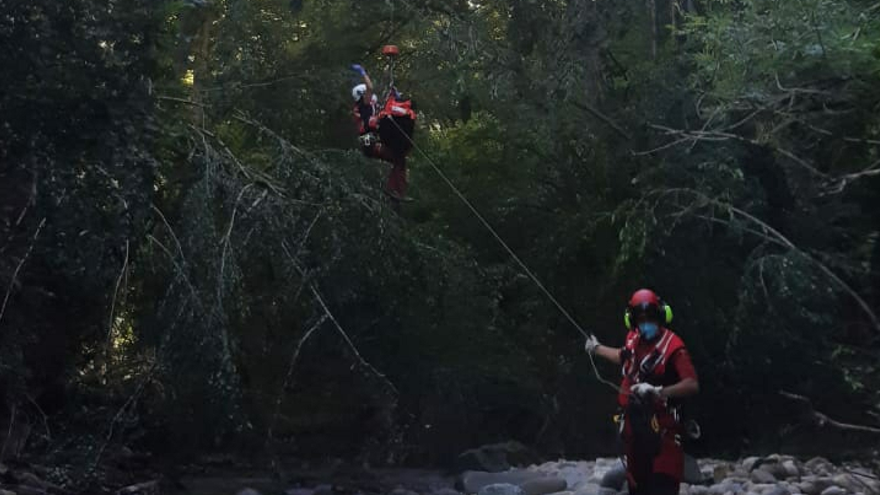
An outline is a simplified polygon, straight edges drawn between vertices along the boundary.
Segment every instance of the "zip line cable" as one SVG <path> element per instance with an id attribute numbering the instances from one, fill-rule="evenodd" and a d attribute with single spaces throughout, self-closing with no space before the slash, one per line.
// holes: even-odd
<path id="1" fill-rule="evenodd" d="M 439 167 L 436 163 L 401 127 L 392 117 L 387 119 L 395 124 L 398 130 L 425 159 L 433 169 L 490 233 L 542 292 L 556 307 L 584 338 L 589 338 L 592 334 L 584 329 L 553 295 L 504 240 L 485 218 Z M 616 391 L 620 390 L 618 385 L 602 377 L 595 362 L 593 354 L 587 352 L 596 378 L 602 383 L 610 386 Z"/>
<path id="2" fill-rule="evenodd" d="M 485 218 L 439 167 L 436 163 L 401 127 L 394 119 L 389 119 L 398 130 L 409 142 L 426 160 L 433 169 L 490 233 L 542 292 L 555 306 L 584 338 L 588 338 L 593 334 L 584 329 L 553 295 L 504 240 Z M 618 385 L 602 377 L 599 371 L 592 353 L 587 352 L 595 376 L 598 381 L 611 387 L 618 392 L 622 391 Z M 392 88 L 394 79 L 393 72 L 393 60 L 389 60 L 389 69 Z M 394 0 L 385 0 L 391 6 L 391 24 L 394 20 Z M 412 5 L 406 0 L 401 0 L 406 6 L 412 9 Z"/>

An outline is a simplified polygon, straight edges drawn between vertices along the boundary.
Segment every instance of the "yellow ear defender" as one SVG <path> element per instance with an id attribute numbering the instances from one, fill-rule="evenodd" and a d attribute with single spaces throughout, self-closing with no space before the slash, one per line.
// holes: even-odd
<path id="1" fill-rule="evenodd" d="M 660 306 L 660 311 L 662 312 L 664 319 L 664 324 L 668 325 L 672 322 L 673 318 L 673 312 L 671 306 L 661 301 Z M 625 326 L 628 330 L 632 330 L 632 312 L 631 308 L 627 307 L 625 311 L 624 318 L 624 322 Z"/>

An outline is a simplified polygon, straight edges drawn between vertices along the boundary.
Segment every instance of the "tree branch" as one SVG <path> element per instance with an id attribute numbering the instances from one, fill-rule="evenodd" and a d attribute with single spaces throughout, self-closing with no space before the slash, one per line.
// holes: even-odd
<path id="1" fill-rule="evenodd" d="M 36 243 L 37 239 L 47 220 L 45 216 L 41 221 L 32 237 L 31 242 L 26 252 L 16 267 L 14 271 L 7 289 L 2 305 L 0 308 L 0 321 L 1 323 L 11 294 L 14 288 L 18 276 L 21 269 L 28 259 Z"/>
<path id="2" fill-rule="evenodd" d="M 385 375 L 380 372 L 371 364 L 365 360 L 348 335 L 331 312 L 313 283 L 309 283 L 308 286 L 315 299 L 329 318 L 338 332 L 354 354 L 360 364 L 365 367 L 382 380 L 395 396 L 399 395 L 397 388 L 388 379 Z M 304 277 L 306 277 L 306 273 L 299 265 L 297 261 L 292 255 L 286 243 L 282 241 L 282 248 L 295 269 Z"/>
<path id="3" fill-rule="evenodd" d="M 700 192 L 689 188 L 677 188 L 673 189 L 660 189 L 653 192 L 661 195 L 683 193 L 694 195 L 707 205 L 713 205 L 729 212 L 733 216 L 738 216 L 758 226 L 765 235 L 761 236 L 769 240 L 774 240 L 779 244 L 799 254 L 812 263 L 838 286 L 854 299 L 871 321 L 874 328 L 880 331 L 880 320 L 867 302 L 848 284 L 844 281 L 823 263 L 798 246 L 773 227 L 751 214 L 728 203 L 711 198 Z M 719 218 L 718 221 L 724 222 Z"/>
<path id="4" fill-rule="evenodd" d="M 809 398 L 796 394 L 780 390 L 777 394 L 802 405 L 804 417 L 812 424 L 819 427 L 829 427 L 844 431 L 880 435 L 880 428 L 871 426 L 859 425 L 837 421 L 820 412 L 815 410 Z"/>
<path id="5" fill-rule="evenodd" d="M 587 104 L 575 101 L 572 104 L 576 107 L 590 113 L 607 124 L 622 137 L 628 140 L 632 140 L 632 137 L 616 123 L 611 119 L 593 107 Z"/>

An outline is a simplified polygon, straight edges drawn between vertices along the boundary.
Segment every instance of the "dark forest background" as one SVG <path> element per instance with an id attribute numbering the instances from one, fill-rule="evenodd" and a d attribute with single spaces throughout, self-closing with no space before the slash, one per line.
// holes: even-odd
<path id="1" fill-rule="evenodd" d="M 184 0 L 0 0 L 0 407 L 5 453 L 25 451 L 48 455 L 76 447 L 90 460 L 110 443 L 185 456 L 208 451 L 272 451 L 307 457 L 359 457 L 374 463 L 444 464 L 467 447 L 514 438 L 548 456 L 584 456 L 613 453 L 614 392 L 594 379 L 581 336 L 525 275 L 418 152 L 410 158 L 410 195 L 416 200 L 395 215 L 382 194 L 386 165 L 360 156 L 350 113 L 351 63 L 363 63 L 383 88 L 383 44 L 401 46 L 395 80 L 421 112 L 415 139 L 581 324 L 611 346 L 623 341 L 622 309 L 630 293 L 643 285 L 656 289 L 675 309 L 674 329 L 685 339 L 701 376 L 702 392 L 690 409 L 705 431 L 694 451 L 719 456 L 780 449 L 855 450 L 865 435 L 821 443 L 781 390 L 809 397 L 816 409 L 844 422 L 880 425 L 880 321 L 880 5 L 872 0 L 660 0 L 636 1 L 492 0 Z M 619 371 L 601 363 L 602 375 L 616 381 Z"/>

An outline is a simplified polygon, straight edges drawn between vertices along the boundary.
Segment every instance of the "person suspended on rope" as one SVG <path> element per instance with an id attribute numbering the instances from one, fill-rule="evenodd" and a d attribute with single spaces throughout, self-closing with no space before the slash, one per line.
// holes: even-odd
<path id="1" fill-rule="evenodd" d="M 391 199 L 393 208 L 398 209 L 400 202 L 406 200 L 407 174 L 406 158 L 412 147 L 412 139 L 416 116 L 411 100 L 403 97 L 392 84 L 385 101 L 381 106 L 375 93 L 373 84 L 365 69 L 360 64 L 354 64 L 351 68 L 362 76 L 363 82 L 352 88 L 352 96 L 355 100 L 354 115 L 357 123 L 362 152 L 368 157 L 382 160 L 392 164 L 385 191 Z"/>
<path id="2" fill-rule="evenodd" d="M 623 442 L 629 495 L 677 495 L 684 471 L 684 453 L 682 447 L 682 438 L 685 432 L 680 419 L 681 400 L 699 393 L 699 383 L 695 369 L 682 339 L 667 327 L 672 321 L 672 308 L 649 289 L 640 289 L 633 294 L 625 310 L 624 322 L 628 332 L 623 348 L 608 347 L 602 344 L 592 335 L 587 338 L 585 349 L 589 354 L 599 356 L 622 367 L 622 380 L 618 397 L 620 412 L 616 418 Z"/>
<path id="3" fill-rule="evenodd" d="M 368 157 L 384 159 L 391 162 L 386 150 L 382 147 L 378 137 L 379 107 L 378 98 L 373 89 L 373 84 L 371 79 L 364 68 L 358 64 L 353 64 L 351 68 L 362 76 L 363 81 L 352 88 L 352 96 L 355 102 L 353 112 L 356 123 L 358 127 L 359 139 L 363 153 Z"/>

